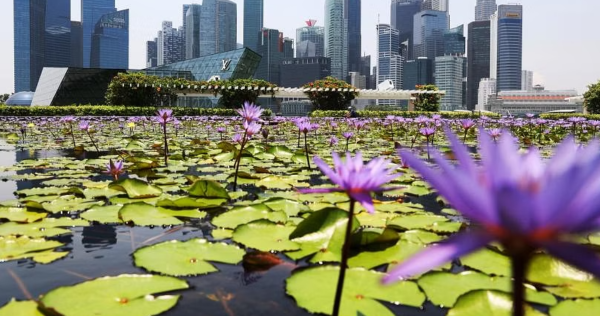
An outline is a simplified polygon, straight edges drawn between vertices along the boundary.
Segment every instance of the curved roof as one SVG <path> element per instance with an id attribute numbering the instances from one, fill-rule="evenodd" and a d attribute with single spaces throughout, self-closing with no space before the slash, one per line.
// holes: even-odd
<path id="1" fill-rule="evenodd" d="M 6 101 L 6 105 L 19 106 L 31 106 L 34 95 L 34 92 L 18 92 L 9 97 Z"/>

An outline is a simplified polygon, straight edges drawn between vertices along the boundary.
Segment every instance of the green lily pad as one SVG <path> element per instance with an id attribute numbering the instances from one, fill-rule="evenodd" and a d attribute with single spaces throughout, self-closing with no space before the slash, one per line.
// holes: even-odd
<path id="1" fill-rule="evenodd" d="M 295 227 L 279 225 L 266 220 L 260 220 L 239 226 L 234 230 L 232 238 L 234 241 L 242 244 L 249 248 L 252 248 L 263 251 L 288 251 L 300 249 L 299 245 L 289 239 L 290 234 L 294 231 Z"/>
<path id="2" fill-rule="evenodd" d="M 38 309 L 38 304 L 34 301 L 17 301 L 13 299 L 11 301 L 0 309 L 0 316 L 45 316 Z"/>
<path id="3" fill-rule="evenodd" d="M 400 235 L 401 240 L 419 244 L 429 244 L 433 243 L 438 242 L 444 239 L 443 237 L 434 233 L 420 230 L 410 230 L 412 231 L 407 231 L 401 234 Z"/>
<path id="4" fill-rule="evenodd" d="M 122 191 L 108 188 L 89 188 L 82 191 L 86 199 L 93 199 L 101 197 L 108 198 L 124 194 Z"/>
<path id="5" fill-rule="evenodd" d="M 176 225 L 184 223 L 176 217 L 197 218 L 202 218 L 206 216 L 207 213 L 196 210 L 184 210 L 176 211 L 154 206 L 149 204 L 140 202 L 141 203 L 136 203 L 128 204 L 122 207 L 119 212 L 119 216 L 123 222 L 132 222 L 140 226 Z"/>
<path id="6" fill-rule="evenodd" d="M 282 211 L 273 211 L 264 204 L 254 204 L 247 206 L 237 206 L 226 212 L 216 217 L 212 220 L 212 224 L 218 227 L 225 228 L 234 229 L 240 225 L 261 219 L 265 219 L 277 223 L 285 223 L 287 220 L 287 215 Z"/>
<path id="7" fill-rule="evenodd" d="M 492 277 L 473 271 L 468 271 L 458 274 L 454 274 L 443 272 L 433 272 L 423 276 L 417 281 L 419 285 L 425 292 L 428 298 L 433 304 L 447 308 L 455 305 L 459 297 L 462 295 L 475 290 L 495 290 L 510 293 L 512 289 L 511 279 L 507 277 Z M 551 306 L 557 303 L 556 298 L 549 293 L 537 291 L 529 285 L 526 289 L 526 300 L 530 302 Z"/>
<path id="8" fill-rule="evenodd" d="M 47 309 L 52 309 L 65 316 L 93 315 L 98 316 L 148 316 L 160 314 L 174 307 L 180 295 L 166 295 L 154 296 L 152 294 L 187 289 L 188 285 L 185 281 L 170 277 L 153 275 L 122 275 L 114 277 L 106 277 L 82 283 L 72 286 L 60 287 L 51 291 L 42 297 L 41 301 Z"/>
<path id="9" fill-rule="evenodd" d="M 300 213 L 310 212 L 310 208 L 307 206 L 297 201 L 294 201 L 282 198 L 271 198 L 263 203 L 271 209 L 275 211 L 283 211 L 290 217 L 296 216 Z"/>
<path id="10" fill-rule="evenodd" d="M 545 289 L 550 292 L 558 296 L 566 298 L 595 298 L 600 297 L 600 282 L 594 279 L 592 275 L 577 269 L 557 259 L 545 254 L 538 254 L 533 257 L 530 264 L 527 276 L 528 280 L 535 283 L 546 285 Z"/>
<path id="11" fill-rule="evenodd" d="M 512 316 L 512 300 L 509 294 L 493 291 L 474 291 L 462 296 L 454 307 L 448 312 L 447 316 Z M 544 316 L 544 314 L 527 305 L 525 308 L 525 316 Z"/>
<path id="12" fill-rule="evenodd" d="M 378 272 L 361 269 L 347 269 L 342 298 L 340 316 L 355 316 L 361 314 L 367 316 L 395 316 L 392 312 L 378 301 L 389 302 L 416 307 L 420 307 L 426 298 L 414 282 L 407 281 L 395 283 L 390 286 L 381 286 L 381 279 L 384 275 Z M 298 305 L 312 313 L 331 315 L 333 308 L 333 303 L 339 275 L 339 267 L 329 266 L 323 266 L 301 270 L 293 274 L 286 282 L 286 292 L 295 299 Z"/>
<path id="13" fill-rule="evenodd" d="M 219 271 L 214 266 L 207 261 L 232 264 L 236 264 L 241 261 L 245 253 L 245 251 L 235 246 L 222 243 L 210 243 L 204 239 L 193 239 L 183 242 L 174 240 L 142 248 L 135 251 L 133 255 L 136 266 L 143 268 L 149 271 L 174 276 L 192 276 L 211 273 Z"/>
<path id="14" fill-rule="evenodd" d="M 38 260 L 36 260 L 36 256 L 44 256 L 44 252 L 50 250 L 51 253 L 54 248 L 62 246 L 63 244 L 57 241 L 49 241 L 42 238 L 38 239 L 34 239 L 24 236 L 19 237 L 9 236 L 7 237 L 0 237 L 0 261 L 17 260 L 27 258 L 31 258 L 35 261 L 42 263 L 49 263 L 50 261 L 46 260 L 42 257 Z M 57 259 L 67 254 L 63 252 L 64 253 L 56 253 L 60 256 Z"/>
<path id="15" fill-rule="evenodd" d="M 350 267 L 361 267 L 369 269 L 377 267 L 386 264 L 396 265 L 422 250 L 425 249 L 425 245 L 404 241 L 399 241 L 397 244 L 382 251 L 371 252 L 365 251 L 361 252 L 357 256 L 351 257 L 348 263 Z"/>
<path id="16" fill-rule="evenodd" d="M 211 232 L 211 236 L 212 236 L 214 240 L 221 240 L 228 239 L 232 238 L 233 232 L 233 230 L 227 229 L 213 229 Z"/>
<path id="17" fill-rule="evenodd" d="M 344 242 L 346 229 L 348 222 L 348 212 L 337 208 L 326 208 L 315 212 L 301 222 L 288 238 L 300 245 L 300 251 L 285 253 L 291 258 L 297 260 L 310 255 L 315 254 L 310 262 L 339 262 L 341 259 L 341 253 Z M 356 218 L 353 218 L 353 231 L 359 228 L 360 224 Z"/>
<path id="18" fill-rule="evenodd" d="M 230 197 L 226 190 L 218 182 L 210 180 L 197 180 L 188 190 L 190 196 L 202 198 L 210 198 L 225 199 L 229 199 Z"/>
<path id="19" fill-rule="evenodd" d="M 0 218 L 3 218 L 13 222 L 28 223 L 35 222 L 44 218 L 47 217 L 47 213 L 35 212 L 28 211 L 27 209 L 15 207 L 0 207 Z"/>
<path id="20" fill-rule="evenodd" d="M 18 196 L 36 196 L 59 195 L 66 194 L 69 190 L 71 188 L 65 187 L 49 187 L 45 188 L 39 188 L 25 189 L 17 191 Z"/>
<path id="21" fill-rule="evenodd" d="M 96 201 L 84 199 L 75 198 L 71 198 L 67 197 L 61 197 L 51 202 L 42 204 L 45 210 L 51 213 L 68 212 L 73 212 L 82 211 L 90 208 L 94 206 L 100 206 L 104 205 L 104 201 Z"/>
<path id="22" fill-rule="evenodd" d="M 86 220 L 98 222 L 104 224 L 108 224 L 123 223 L 119 217 L 119 211 L 122 207 L 122 205 L 111 205 L 109 206 L 97 206 L 93 207 L 89 210 L 81 214 L 80 213 L 80 217 Z"/>
<path id="23" fill-rule="evenodd" d="M 110 189 L 126 192 L 130 199 L 139 199 L 155 197 L 159 196 L 164 192 L 158 187 L 150 184 L 144 181 L 137 179 L 123 179 L 125 180 L 120 180 L 109 185 Z"/>
<path id="24" fill-rule="evenodd" d="M 161 200 L 156 203 L 157 206 L 168 208 L 188 208 L 206 209 L 215 208 L 221 206 L 227 202 L 227 199 L 211 198 L 203 198 L 183 197 L 175 200 L 167 199 Z"/>
<path id="25" fill-rule="evenodd" d="M 485 273 L 490 275 L 507 276 L 511 276 L 511 263 L 509 258 L 499 253 L 489 249 L 484 249 L 467 256 L 460 259 L 461 263 L 466 266 Z"/>
<path id="26" fill-rule="evenodd" d="M 566 300 L 558 304 L 550 309 L 550 316 L 570 316 L 574 315 L 581 316 L 597 316 L 600 309 L 600 300 L 585 300 L 579 299 L 577 300 Z"/>
<path id="27" fill-rule="evenodd" d="M 270 154 L 274 155 L 276 158 L 281 159 L 287 159 L 291 158 L 294 154 L 292 150 L 285 146 L 272 146 L 266 151 Z"/>
<path id="28" fill-rule="evenodd" d="M 442 216 L 427 214 L 417 214 L 415 215 L 404 215 L 396 217 L 388 221 L 388 226 L 396 227 L 409 230 L 419 229 L 437 232 L 457 232 L 463 224 L 451 222 L 446 218 Z"/>
<path id="29" fill-rule="evenodd" d="M 10 222 L 0 225 L 0 236 L 7 236 L 11 235 L 26 236 L 35 238 L 44 237 L 50 237 L 65 234 L 71 234 L 70 230 L 62 228 L 60 227 L 89 226 L 88 222 L 84 220 L 72 220 L 69 218 L 62 218 L 58 219 L 50 218 L 45 218 L 43 220 L 31 223 L 23 224 L 19 224 L 14 222 Z"/>

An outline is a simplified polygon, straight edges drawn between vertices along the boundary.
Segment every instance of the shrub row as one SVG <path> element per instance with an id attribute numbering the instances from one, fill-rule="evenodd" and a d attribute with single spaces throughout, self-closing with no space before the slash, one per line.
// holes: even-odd
<path id="1" fill-rule="evenodd" d="M 465 112 L 430 112 L 408 111 L 370 111 L 367 110 L 363 111 L 357 111 L 358 116 L 364 118 L 383 118 L 389 115 L 407 118 L 415 118 L 421 116 L 426 116 L 430 117 L 436 114 L 440 115 L 444 118 L 454 118 L 458 119 L 465 118 L 477 118 L 481 116 L 485 116 L 493 118 L 500 118 L 500 114 L 493 113 Z M 324 111 L 316 110 L 309 115 L 312 117 L 345 117 L 348 113 L 348 111 Z"/>
<path id="2" fill-rule="evenodd" d="M 151 116 L 155 115 L 159 108 L 155 107 L 138 107 L 116 106 L 97 106 L 86 105 L 82 106 L 0 106 L 0 116 Z M 233 109 L 176 107 L 172 109 L 175 116 L 235 116 L 239 114 Z M 271 116 L 271 111 L 265 108 L 264 115 Z"/>
<path id="3" fill-rule="evenodd" d="M 600 120 L 600 114 L 591 114 L 571 113 L 549 113 L 545 114 L 541 114 L 540 116 L 541 118 L 554 120 L 565 119 L 572 117 L 581 117 L 585 118 L 589 120 Z"/>

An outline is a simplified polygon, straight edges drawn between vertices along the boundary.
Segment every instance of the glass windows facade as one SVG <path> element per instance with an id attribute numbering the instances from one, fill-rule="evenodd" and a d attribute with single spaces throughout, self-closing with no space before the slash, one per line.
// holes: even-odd
<path id="1" fill-rule="evenodd" d="M 70 51 L 71 58 L 71 62 L 70 67 L 83 67 L 83 63 L 82 56 L 83 58 L 82 45 L 82 23 L 77 21 L 71 21 L 71 53 Z"/>
<path id="2" fill-rule="evenodd" d="M 14 72 L 15 92 L 28 91 L 34 91 L 43 68 L 44 63 L 45 37 L 45 24 L 46 0 L 14 0 Z"/>
<path id="3" fill-rule="evenodd" d="M 414 53 L 414 57 L 426 57 L 433 60 L 435 57 L 444 55 L 444 40 L 443 35 L 449 28 L 449 16 L 447 11 L 439 11 L 427 10 L 418 13 L 414 17 Z"/>
<path id="4" fill-rule="evenodd" d="M 433 60 L 424 57 L 413 60 L 408 61 L 404 64 L 403 75 L 403 89 L 408 90 L 415 90 L 417 85 L 423 85 L 434 84 L 433 74 L 434 72 L 433 64 Z"/>
<path id="5" fill-rule="evenodd" d="M 444 55 L 457 55 L 461 56 L 465 54 L 465 43 L 466 39 L 464 35 L 464 24 L 459 26 L 451 29 L 447 31 L 444 35 Z"/>
<path id="6" fill-rule="evenodd" d="M 444 111 L 453 111 L 462 108 L 463 102 L 463 82 L 466 58 L 457 56 L 443 56 L 435 58 L 435 84 L 441 90 L 445 90 L 446 94 L 442 97 L 440 110 Z"/>
<path id="7" fill-rule="evenodd" d="M 323 57 L 306 57 L 300 58 L 283 59 L 280 70 L 280 86 L 285 87 L 301 87 L 305 84 L 330 76 L 331 72 L 329 58 Z"/>
<path id="8" fill-rule="evenodd" d="M 346 0 L 345 8 L 346 10 L 346 16 L 348 27 L 348 72 L 359 72 L 360 70 L 361 57 L 362 53 L 361 20 L 361 0 Z"/>
<path id="9" fill-rule="evenodd" d="M 497 91 L 517 90 L 521 90 L 522 62 L 523 32 L 522 27 L 522 21 L 523 9 L 521 5 L 498 5 L 497 40 Z"/>
<path id="10" fill-rule="evenodd" d="M 324 36 L 325 30 L 323 27 L 313 26 L 316 21 L 312 20 L 307 22 L 308 26 L 297 29 L 296 40 L 296 58 L 311 57 L 320 57 L 324 56 Z"/>
<path id="11" fill-rule="evenodd" d="M 257 34 L 263 29 L 264 25 L 264 0 L 244 0 L 244 35 L 243 42 L 244 46 L 256 51 L 258 47 Z"/>
<path id="12" fill-rule="evenodd" d="M 94 31 L 99 20 L 106 14 L 111 13 L 116 11 L 115 4 L 115 0 L 81 0 L 81 11 L 83 34 L 82 38 L 83 40 L 82 44 L 83 58 L 83 67 L 89 68 L 91 64 L 92 40 Z"/>
<path id="13" fill-rule="evenodd" d="M 396 91 L 402 87 L 402 75 L 403 59 L 399 52 L 399 31 L 393 28 L 388 24 L 380 24 L 377 26 L 378 34 L 378 57 L 377 82 L 381 83 L 390 79 L 393 83 Z M 378 104 L 383 105 L 400 105 L 400 100 L 377 100 Z"/>
<path id="14" fill-rule="evenodd" d="M 345 19 L 345 0 L 326 0 L 325 5 L 325 56 L 331 59 L 331 73 L 333 77 L 345 81 L 348 74 L 348 26 L 347 19 Z"/>
<path id="15" fill-rule="evenodd" d="M 478 100 L 478 92 L 481 79 L 490 77 L 490 20 L 486 21 L 479 21 L 473 22 L 468 25 L 468 32 L 469 36 L 468 41 L 468 45 L 467 88 L 467 110 L 475 110 Z"/>
<path id="16" fill-rule="evenodd" d="M 414 15 L 421 11 L 421 0 L 392 0 L 391 7 L 391 26 L 399 31 L 400 37 L 400 43 L 406 43 L 406 53 L 403 57 L 406 59 L 413 59 L 413 37 Z"/>
<path id="17" fill-rule="evenodd" d="M 45 23 L 45 59 L 44 66 L 49 67 L 68 67 L 71 63 L 71 13 L 70 0 L 47 0 L 46 6 Z"/>
<path id="18" fill-rule="evenodd" d="M 237 4 L 229 0 L 204 0 L 203 3 L 200 18 L 200 56 L 205 56 L 217 53 L 230 51 L 237 49 Z"/>
<path id="19" fill-rule="evenodd" d="M 90 65 L 92 68 L 115 69 L 127 69 L 129 56 L 129 10 L 123 10 L 103 15 L 97 23 L 92 40 L 92 44 L 91 61 Z"/>
<path id="20" fill-rule="evenodd" d="M 202 6 L 197 4 L 187 5 L 188 9 L 184 19 L 185 23 L 183 28 L 185 39 L 184 41 L 185 45 L 185 59 L 191 59 L 200 57 L 200 18 Z"/>
<path id="21" fill-rule="evenodd" d="M 257 53 L 262 56 L 259 66 L 253 78 L 265 80 L 278 85 L 280 81 L 279 74 L 280 76 L 280 66 L 281 62 L 284 57 L 283 48 L 282 46 L 283 42 L 282 34 L 278 30 L 272 29 L 264 29 L 259 34 L 259 45 L 257 49 Z"/>

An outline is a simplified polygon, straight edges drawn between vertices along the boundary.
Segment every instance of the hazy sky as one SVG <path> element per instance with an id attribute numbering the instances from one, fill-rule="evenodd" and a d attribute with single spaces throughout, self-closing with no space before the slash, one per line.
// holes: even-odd
<path id="1" fill-rule="evenodd" d="M 600 0 L 521 0 L 524 10 L 524 51 L 523 68 L 536 72 L 536 83 L 545 84 L 547 89 L 575 89 L 582 94 L 586 89 L 587 85 L 600 80 L 600 36 L 597 30 L 599 24 L 597 14 L 600 10 Z M 116 0 L 117 9 L 130 8 L 130 69 L 143 68 L 145 64 L 145 42 L 154 38 L 164 20 L 173 21 L 175 27 L 182 24 L 182 4 L 203 1 L 173 0 Z M 274 28 L 284 32 L 284 36 L 295 38 L 295 29 L 304 25 L 304 21 L 310 19 L 318 19 L 318 25 L 324 26 L 324 0 L 265 0 L 265 27 Z M 0 0 L 4 5 L 4 9 L 0 10 L 0 42 L 6 44 L 0 52 L 0 93 L 12 92 L 14 88 L 13 16 L 13 0 Z M 390 23 L 390 0 L 362 0 L 362 47 L 364 52 L 373 56 L 376 54 L 376 23 Z M 474 18 L 474 7 L 477 0 L 450 0 L 451 27 L 470 23 Z M 238 3 L 238 43 L 243 42 L 243 0 L 232 0 Z M 80 20 L 80 0 L 72 0 L 72 20 Z M 516 0 L 498 0 L 498 4 L 518 2 Z"/>

